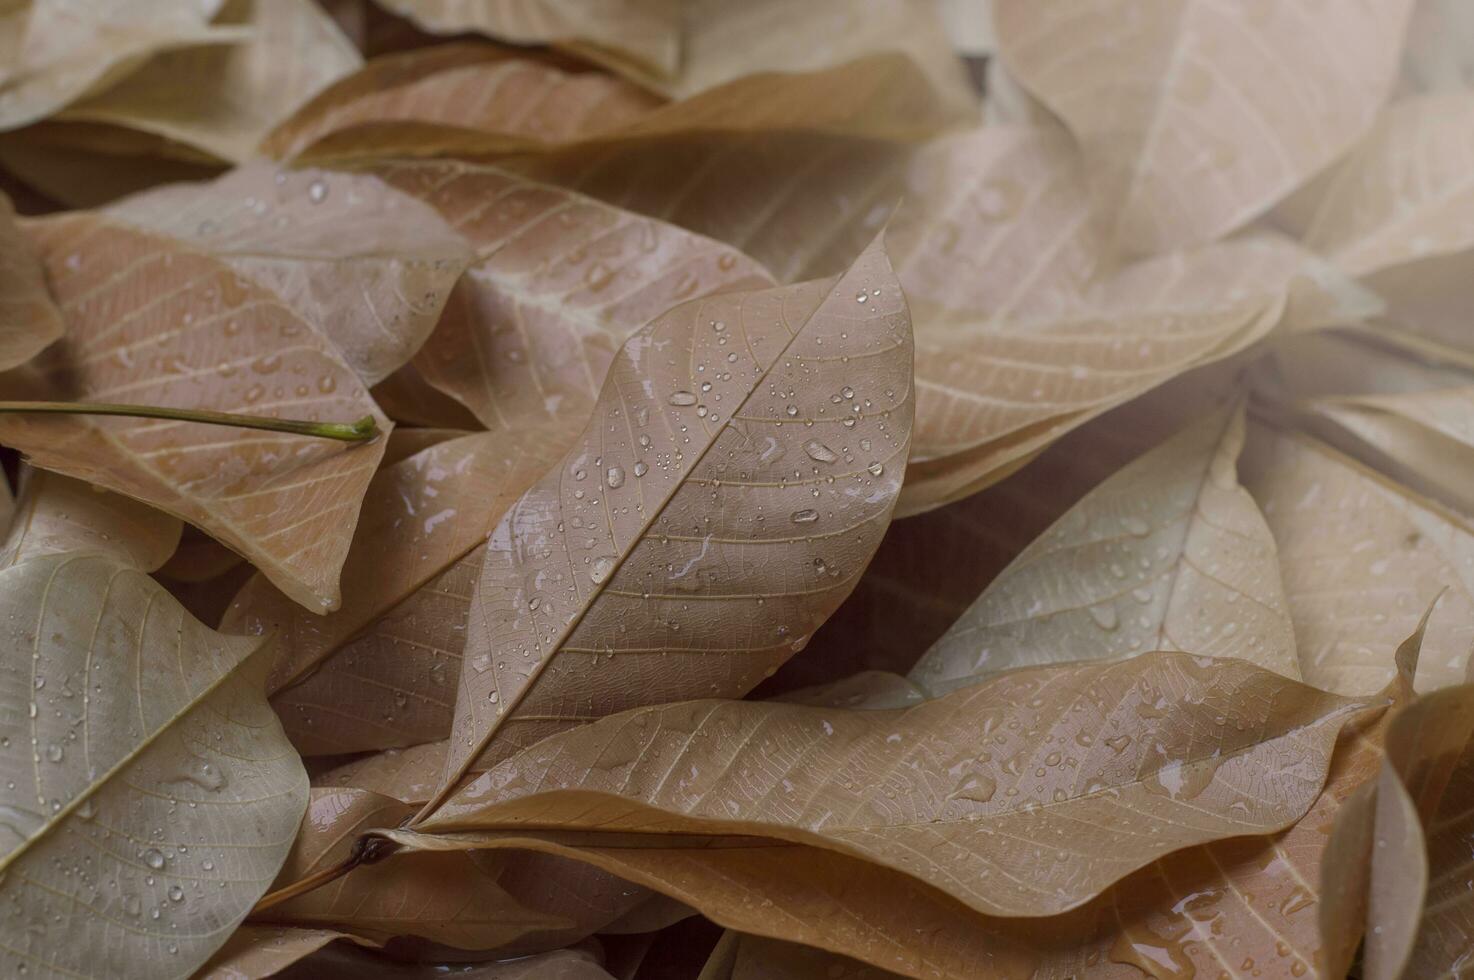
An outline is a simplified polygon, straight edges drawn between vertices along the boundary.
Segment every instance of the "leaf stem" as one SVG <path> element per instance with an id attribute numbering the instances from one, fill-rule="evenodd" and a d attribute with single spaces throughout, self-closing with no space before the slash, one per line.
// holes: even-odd
<path id="1" fill-rule="evenodd" d="M 360 865 L 376 863 L 398 851 L 401 847 L 391 840 L 368 833 L 358 838 L 346 858 L 334 865 L 319 869 L 292 883 L 265 895 L 255 904 L 250 914 L 255 915 L 291 899 L 310 892 L 347 874 Z"/>
<path id="2" fill-rule="evenodd" d="M 152 406 L 99 403 L 26 401 L 0 401 L 0 414 L 35 413 L 40 414 L 99 415 L 175 420 L 202 424 L 274 431 L 347 442 L 369 441 L 380 433 L 373 416 L 365 416 L 351 423 L 321 422 Z"/>

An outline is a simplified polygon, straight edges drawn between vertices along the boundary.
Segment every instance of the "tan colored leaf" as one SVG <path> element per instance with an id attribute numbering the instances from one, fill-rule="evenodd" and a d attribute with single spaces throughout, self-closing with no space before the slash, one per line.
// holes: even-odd
<path id="1" fill-rule="evenodd" d="M 916 328 L 917 426 L 912 462 L 899 513 L 912 514 L 965 496 L 1001 479 L 1071 428 L 1194 367 L 1235 354 L 1278 328 L 1299 329 L 1355 321 L 1381 309 L 1368 293 L 1281 236 L 1258 234 L 1164 257 L 1121 265 L 1111 262 L 1100 229 L 1093 223 L 1080 166 L 1071 147 L 1054 131 L 995 126 L 938 141 L 908 156 L 893 147 L 807 135 L 771 134 L 742 141 L 703 137 L 623 142 L 598 151 L 513 161 L 512 168 L 690 228 L 742 248 L 785 280 L 829 273 L 885 220 L 892 201 L 905 200 L 886 231 Z"/>
<path id="2" fill-rule="evenodd" d="M 1415 627 L 1426 605 L 1445 588 L 1450 589 L 1433 612 L 1423 644 L 1415 686 L 1425 692 L 1461 680 L 1474 638 L 1474 530 L 1463 520 L 1381 477 L 1312 438 L 1255 425 L 1240 464 L 1243 483 L 1257 501 L 1276 541 L 1284 589 L 1294 627 L 1301 673 L 1308 684 L 1345 694 L 1369 694 L 1390 681 L 1394 671 L 1390 653 Z"/>
<path id="3" fill-rule="evenodd" d="M 477 419 L 461 404 L 429 384 L 411 362 L 396 371 L 371 389 L 371 393 L 384 412 L 398 422 L 419 426 L 473 430 L 482 428 Z"/>
<path id="4" fill-rule="evenodd" d="M 324 159 L 360 156 L 431 156 L 452 152 L 487 153 L 539 144 L 574 142 L 626 126 L 657 109 L 663 100 L 630 83 L 596 72 L 566 69 L 558 63 L 517 56 L 520 52 L 482 44 L 460 43 L 434 46 L 379 58 L 323 91 L 264 138 L 261 149 L 272 157 Z"/>
<path id="5" fill-rule="evenodd" d="M 50 472 L 27 468 L 23 472 L 21 493 L 4 542 L 0 547 L 0 568 L 7 568 L 38 557 L 71 553 L 105 554 L 143 572 L 153 571 L 168 561 L 182 535 L 181 521 L 123 496 Z"/>
<path id="6" fill-rule="evenodd" d="M 631 707 L 703 694 L 740 695 L 798 650 L 849 592 L 884 532 L 905 472 L 912 420 L 910 322 L 903 296 L 878 238 L 840 279 L 718 295 L 677 307 L 631 338 L 616 355 L 589 423 L 563 460 L 514 504 L 491 535 L 473 602 L 442 795 L 449 793 L 484 748 L 502 756 L 542 735 Z"/>
<path id="7" fill-rule="evenodd" d="M 465 949 L 499 949 L 526 952 L 574 943 L 614 920 L 645 899 L 647 892 L 588 866 L 543 854 L 447 852 L 434 854 L 404 853 L 358 870 L 323 887 L 256 914 L 253 919 L 306 928 L 340 928 L 356 936 L 383 942 L 396 936 L 417 936 Z M 315 789 L 303 829 L 277 882 L 287 884 L 346 858 L 362 830 L 399 823 L 414 811 L 412 806 L 356 788 L 352 789 Z"/>
<path id="8" fill-rule="evenodd" d="M 1113 239 L 1132 251 L 1157 252 L 1210 240 L 1247 223 L 1347 149 L 1365 133 L 1392 84 L 1411 0 L 1311 11 L 1295 5 L 1263 3 L 1220 6 L 1177 0 L 1134 9 L 1123 0 L 1094 4 L 1000 0 L 995 8 L 999 53 L 1013 75 L 1066 122 L 1082 148 L 1096 196 L 1109 216 Z M 1306 32 L 1335 39 L 1334 45 L 1307 45 Z"/>
<path id="9" fill-rule="evenodd" d="M 171 185 L 127 198 L 106 209 L 113 218 L 190 244 L 278 295 L 293 312 L 325 333 L 367 385 L 375 384 L 409 361 L 434 328 L 453 288 L 472 256 L 465 242 L 436 211 L 371 175 L 309 170 L 288 173 L 261 161 L 243 166 L 210 183 Z"/>
<path id="10" fill-rule="evenodd" d="M 695 132 L 755 133 L 770 130 L 796 130 L 848 134 L 886 140 L 919 140 L 956 124 L 962 112 L 937 100 L 917 62 L 899 53 L 879 53 L 804 73 L 765 73 L 738 78 L 669 104 L 627 82 L 529 59 L 511 59 L 504 50 L 486 46 L 451 46 L 399 55 L 372 64 L 325 91 L 266 138 L 262 148 L 275 157 L 320 163 L 404 156 L 479 156 L 551 148 L 619 137 L 647 137 Z"/>
<path id="11" fill-rule="evenodd" d="M 239 162 L 251 157 L 262 135 L 324 86 L 361 66 L 362 58 L 328 16 L 312 0 L 227 0 L 215 22 L 216 26 L 239 25 L 250 32 L 242 43 L 194 47 L 161 53 L 113 87 L 69 107 L 59 118 L 104 123 L 147 131 L 199 149 L 221 159 Z"/>
<path id="12" fill-rule="evenodd" d="M 275 975 L 336 940 L 343 939 L 365 945 L 369 942 L 334 930 L 263 926 L 246 923 L 240 926 L 195 976 L 196 980 L 255 980 Z"/>
<path id="13" fill-rule="evenodd" d="M 382 5 L 437 35 L 476 32 L 518 44 L 555 44 L 588 54 L 602 53 L 606 59 L 622 61 L 658 75 L 667 75 L 679 68 L 682 13 L 678 0 L 497 0 L 489 4 L 475 0 L 384 0 Z"/>
<path id="14" fill-rule="evenodd" d="M 26 6 L 9 14 L 3 22 L 5 39 L 0 54 L 0 130 L 12 129 L 40 120 L 76 100 L 117 83 L 151 55 L 173 48 L 239 42 L 247 35 L 238 27 L 213 28 L 208 24 L 224 0 L 101 0 L 80 4 L 49 0 L 33 0 Z"/>
<path id="15" fill-rule="evenodd" d="M 387 426 L 358 379 L 328 341 L 269 291 L 238 276 L 224 264 L 175 240 L 142 233 L 89 214 L 48 219 L 30 227 L 67 325 L 67 334 L 21 375 L 6 376 L 12 390 L 26 398 L 113 401 L 347 422 L 370 414 Z M 295 436 L 155 420 L 9 416 L 0 421 L 0 441 L 28 453 L 35 464 L 134 496 L 197 525 L 250 560 L 297 601 L 325 611 L 338 605 L 337 580 L 364 490 L 383 450 L 382 440 L 363 447 Z"/>
<path id="16" fill-rule="evenodd" d="M 63 321 L 48 292 L 40 263 L 32 252 L 30 244 L 17 227 L 14 209 L 8 197 L 0 193 L 0 370 L 6 370 L 29 360 L 63 333 Z"/>
<path id="17" fill-rule="evenodd" d="M 402 749 L 388 749 L 345 763 L 319 775 L 313 785 L 327 788 L 357 788 L 410 803 L 422 805 L 429 800 L 444 769 L 447 744 L 443 740 Z"/>
<path id="18" fill-rule="evenodd" d="M 1392 721 L 1387 734 L 1387 751 L 1374 806 L 1346 813 L 1346 819 L 1372 823 L 1367 833 L 1346 834 L 1347 827 L 1338 824 L 1335 842 L 1344 846 L 1356 838 L 1371 856 L 1358 865 L 1368 896 L 1363 974 L 1371 980 L 1392 980 L 1399 977 L 1457 976 L 1469 967 L 1474 941 L 1474 865 L 1469 858 L 1474 825 L 1474 685 L 1466 684 L 1434 691 L 1402 709 Z M 1356 853 L 1341 851 L 1341 860 L 1355 861 Z"/>
<path id="19" fill-rule="evenodd" d="M 1365 704 L 1325 694 L 1238 660 L 1210 660 L 1161 651 L 1118 662 L 1016 670 L 908 709 L 859 711 L 772 703 L 701 701 L 639 709 L 556 735 L 489 769 L 417 824 L 422 834 L 474 842 L 477 832 L 541 827 L 664 834 L 748 834 L 832 849 L 917 877 L 986 915 L 1052 916 L 1086 902 L 1122 877 L 1178 849 L 1226 837 L 1279 831 L 1302 816 L 1320 793 L 1336 734 Z"/>
<path id="20" fill-rule="evenodd" d="M 723 291 L 768 286 L 772 280 L 755 262 L 728 246 L 558 189 L 530 183 L 494 169 L 461 163 L 388 164 L 373 171 L 389 185 L 436 208 L 473 245 L 477 257 L 453 293 L 438 327 L 412 363 L 427 383 L 461 403 L 486 427 L 497 431 L 524 424 L 560 424 L 567 433 L 555 444 L 567 449 L 592 410 L 618 348 L 635 331 L 680 303 Z"/>
<path id="21" fill-rule="evenodd" d="M 0 167 L 55 202 L 71 208 L 96 208 L 129 194 L 172 182 L 207 180 L 219 175 L 223 167 L 219 163 L 168 158 L 160 155 L 164 140 L 142 133 L 86 123 L 62 123 L 46 121 L 10 133 L 0 133 Z"/>
<path id="22" fill-rule="evenodd" d="M 304 754 L 354 752 L 442 739 L 450 729 L 473 572 L 482 564 L 485 539 L 505 511 L 558 457 L 543 431 L 530 427 L 518 433 L 479 433 L 441 442 L 379 471 L 368 486 L 354 540 L 344 564 L 342 607 L 325 617 L 303 608 L 260 574 L 239 592 L 221 625 L 226 632 L 275 635 L 281 652 L 267 686 L 292 740 Z"/>
<path id="23" fill-rule="evenodd" d="M 1299 680 L 1293 628 L 1281 584 L 1274 539 L 1252 498 L 1238 483 L 1235 466 L 1244 438 L 1244 411 L 1238 407 L 1205 417 L 1116 473 L 1082 499 L 1017 557 L 914 667 L 912 677 L 933 693 L 976 682 L 977 677 L 1016 667 L 1082 660 L 1116 660 L 1148 650 L 1185 650 L 1204 655 L 1241 658 Z"/>
<path id="24" fill-rule="evenodd" d="M 0 570 L 5 648 L 13 654 L 0 763 L 6 771 L 0 892 L 11 912 L 0 930 L 6 972 L 34 976 L 187 975 L 221 945 L 266 888 L 287 853 L 307 799 L 307 778 L 260 691 L 270 656 L 261 640 L 219 636 L 193 619 L 132 561 L 152 559 L 143 540 L 158 532 L 143 525 L 110 525 L 120 537 L 110 550 L 96 550 L 97 531 L 77 537 L 77 550 L 58 552 L 69 526 L 55 513 L 63 508 L 76 527 L 99 528 L 121 508 L 109 495 L 90 500 L 58 477 L 31 484 L 33 526 L 49 524 L 49 551 Z"/>
<path id="25" fill-rule="evenodd" d="M 596 944 L 589 948 L 560 949 L 504 959 L 476 962 L 455 961 L 448 963 L 406 963 L 362 949 L 343 945 L 328 947 L 310 957 L 303 965 L 304 974 L 316 980 L 360 980 L 365 976 L 403 980 L 438 980 L 448 974 L 467 980 L 616 980 L 600 964 Z"/>

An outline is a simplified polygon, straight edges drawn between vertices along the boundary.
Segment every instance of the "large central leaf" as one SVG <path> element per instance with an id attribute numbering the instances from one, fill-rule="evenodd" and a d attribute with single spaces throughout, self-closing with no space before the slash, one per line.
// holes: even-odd
<path id="1" fill-rule="evenodd" d="M 910 323 L 899 286 L 877 239 L 838 282 L 818 282 L 761 291 L 721 294 L 675 308 L 626 343 L 616 358 L 588 424 L 565 458 L 509 510 L 490 538 L 472 611 L 442 797 L 495 738 L 506 748 L 627 707 L 712 693 L 741 694 L 799 649 L 854 585 L 886 527 L 905 468 L 912 418 Z"/>

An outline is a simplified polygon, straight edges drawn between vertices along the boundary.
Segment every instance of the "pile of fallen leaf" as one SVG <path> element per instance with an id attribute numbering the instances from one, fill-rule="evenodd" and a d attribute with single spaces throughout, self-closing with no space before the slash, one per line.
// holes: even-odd
<path id="1" fill-rule="evenodd" d="M 1183 0 L 288 0 L 0 1 L 0 172 L 0 362 L 0 399 L 180 409 L 182 418 L 0 412 L 0 527 L 0 975 L 21 977 L 476 977 L 492 979 L 1432 977 L 1474 974 L 1474 10 L 1462 0 L 1194 3 Z M 376 425 L 363 444 L 195 421 L 192 412 Z"/>

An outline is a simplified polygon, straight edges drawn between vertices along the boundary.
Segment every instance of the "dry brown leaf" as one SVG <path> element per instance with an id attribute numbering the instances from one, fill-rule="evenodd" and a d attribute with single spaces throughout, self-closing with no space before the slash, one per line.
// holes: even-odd
<path id="1" fill-rule="evenodd" d="M 58 118 L 108 124 L 146 131 L 206 152 L 219 159 L 238 162 L 250 158 L 263 134 L 330 82 L 361 67 L 362 58 L 328 16 L 311 0 L 226 0 L 214 22 L 219 27 L 238 25 L 250 32 L 240 43 L 199 46 L 161 53 L 105 91 L 69 106 Z"/>
<path id="2" fill-rule="evenodd" d="M 560 189 L 534 184 L 492 168 L 460 163 L 404 163 L 380 165 L 372 171 L 380 180 L 438 210 L 475 249 L 475 260 L 453 293 L 438 327 L 413 362 L 423 380 L 462 404 L 486 427 L 497 431 L 528 424 L 545 425 L 559 450 L 569 447 L 592 410 L 618 348 L 635 331 L 679 304 L 718 292 L 767 286 L 773 281 L 759 265 L 731 247 Z M 551 426 L 561 426 L 566 434 L 554 438 Z"/>
<path id="3" fill-rule="evenodd" d="M 388 749 L 341 764 L 322 773 L 312 782 L 315 787 L 364 790 L 410 803 L 423 805 L 434 792 L 444 768 L 447 744 L 443 740 L 402 749 Z"/>
<path id="4" fill-rule="evenodd" d="M 663 100 L 623 80 L 490 45 L 458 42 L 379 58 L 325 90 L 265 136 L 260 149 L 278 159 L 328 159 L 358 156 L 431 156 L 455 151 L 488 153 L 531 145 L 573 142 L 626 126 L 657 109 Z"/>
<path id="5" fill-rule="evenodd" d="M 221 626 L 225 632 L 275 635 L 281 653 L 267 685 L 292 741 L 305 754 L 328 754 L 409 745 L 445 737 L 450 727 L 472 580 L 483 559 L 485 538 L 506 510 L 559 457 L 544 431 L 529 427 L 520 432 L 473 434 L 439 443 L 379 471 L 368 485 L 355 538 L 343 567 L 344 605 L 326 617 L 305 609 L 258 574 L 235 598 Z"/>
<path id="6" fill-rule="evenodd" d="M 15 212 L 9 198 L 0 192 L 0 370 L 7 370 L 29 360 L 63 333 L 63 321 L 47 290 L 42 268 L 29 243 L 17 226 Z"/>
<path id="7" fill-rule="evenodd" d="M 1393 82 L 1411 0 L 1317 10 L 1269 2 L 1221 7 L 1176 0 L 1134 8 L 1124 0 L 1085 5 L 1067 1 L 998 0 L 995 10 L 1000 55 L 1014 76 L 1066 122 L 1082 148 L 1096 196 L 1108 217 L 1112 240 L 1132 251 L 1157 252 L 1214 239 L 1247 223 L 1354 144 L 1367 130 Z M 1333 44 L 1306 45 L 1306 32 L 1335 39 Z"/>
<path id="8" fill-rule="evenodd" d="M 1274 540 L 1251 496 L 1238 483 L 1235 466 L 1245 436 L 1242 406 L 1206 416 L 1117 472 L 1086 496 L 1018 556 L 913 668 L 912 678 L 934 693 L 976 682 L 977 677 L 1020 666 L 1129 657 L 1146 650 L 1185 650 L 1204 655 L 1242 658 L 1290 678 L 1300 679 L 1293 628 L 1281 584 Z"/>
<path id="9" fill-rule="evenodd" d="M 1433 612 L 1423 644 L 1416 685 L 1423 692 L 1460 681 L 1474 640 L 1474 530 L 1467 522 L 1389 481 L 1312 438 L 1255 425 L 1240 464 L 1243 483 L 1257 500 L 1276 541 L 1284 589 L 1294 627 L 1301 672 L 1307 683 L 1342 694 L 1368 694 L 1383 687 L 1395 673 L 1390 653 L 1415 627 L 1426 605 L 1445 588 L 1450 589 Z"/>
<path id="10" fill-rule="evenodd" d="M 255 915 L 254 920 L 306 928 L 336 928 L 380 943 L 396 936 L 416 936 L 460 948 L 529 952 L 572 944 L 615 920 L 648 897 L 647 891 L 586 865 L 540 854 L 450 852 L 434 854 L 403 853 Z M 362 830 L 400 823 L 415 807 L 360 789 L 348 789 L 315 789 L 304 827 L 278 879 L 284 885 L 346 858 Z"/>
<path id="11" fill-rule="evenodd" d="M 27 368 L 7 376 L 8 387 L 21 396 L 63 400 L 113 401 L 346 422 L 371 414 L 387 427 L 359 380 L 329 342 L 271 292 L 232 273 L 228 266 L 175 240 L 148 235 L 93 215 L 51 218 L 29 227 L 67 324 L 67 334 Z M 322 611 L 338 605 L 337 580 L 362 495 L 383 451 L 383 442 L 349 447 L 326 440 L 174 422 L 117 418 L 9 416 L 0 421 L 0 438 L 41 466 L 134 496 L 197 525 L 253 562 L 296 600 Z"/>
<path id="12" fill-rule="evenodd" d="M 410 19 L 429 33 L 453 35 L 472 31 L 518 44 L 553 44 L 663 77 L 679 69 L 682 14 L 680 0 L 497 0 L 491 4 L 474 0 L 379 0 L 384 7 Z"/>
<path id="13" fill-rule="evenodd" d="M 868 142 L 772 133 L 742 141 L 703 137 L 625 142 L 590 152 L 511 161 L 512 169 L 577 189 L 733 244 L 762 262 L 783 280 L 829 273 L 885 220 L 893 201 L 905 199 L 886 232 L 916 325 L 918 402 L 915 447 L 899 513 L 912 514 L 968 495 L 1006 476 L 1069 429 L 1194 367 L 1233 355 L 1278 328 L 1299 329 L 1355 321 L 1381 309 L 1373 296 L 1284 238 L 1260 233 L 1165 257 L 1120 265 L 1110 262 L 1098 224 L 1093 222 L 1078 160 L 1064 138 L 1048 129 L 994 127 L 937 141 L 912 155 Z"/>
<path id="14" fill-rule="evenodd" d="M 376 384 L 408 362 L 432 332 L 459 277 L 473 257 L 466 243 L 436 211 L 371 175 L 313 170 L 286 172 L 262 161 L 236 169 L 212 183 L 171 185 L 124 199 L 106 208 L 111 217 L 189 244 L 278 295 L 295 313 L 326 335 L 368 386 Z"/>
<path id="15" fill-rule="evenodd" d="M 195 975 L 195 980 L 255 980 L 279 974 L 288 967 L 339 939 L 366 945 L 368 941 L 333 930 L 266 926 L 246 923 L 236 929 L 229 939 Z"/>
<path id="16" fill-rule="evenodd" d="M 388 980 L 438 980 L 448 974 L 467 980 L 617 980 L 602 965 L 596 953 L 599 947 L 559 949 L 502 960 L 471 962 L 458 960 L 448 963 L 404 963 L 355 947 L 339 945 L 326 948 L 312 955 L 287 976 L 292 980 L 359 980 L 366 976 Z"/>
<path id="17" fill-rule="evenodd" d="M 800 648 L 848 593 L 884 532 L 905 471 L 912 421 L 910 321 L 903 296 L 878 238 L 838 280 L 721 294 L 674 308 L 631 338 L 616 356 L 590 420 L 563 460 L 515 504 L 491 534 L 473 603 L 441 797 L 449 793 L 483 750 L 503 755 L 548 733 L 631 707 L 705 694 L 740 696 Z"/>
<path id="18" fill-rule="evenodd" d="M 598 74 L 571 72 L 556 63 L 510 58 L 504 50 L 487 46 L 449 46 L 399 55 L 374 63 L 326 90 L 266 138 L 262 148 L 274 157 L 329 164 L 399 156 L 480 156 L 585 144 L 589 141 L 715 131 L 746 134 L 777 130 L 799 130 L 905 141 L 922 139 L 957 123 L 960 115 L 933 101 L 926 79 L 914 61 L 900 54 L 878 54 L 804 74 L 765 73 L 740 78 L 669 104 L 630 84 Z"/>
<path id="19" fill-rule="evenodd" d="M 173 159 L 160 156 L 164 140 L 143 133 L 83 123 L 59 123 L 46 121 L 10 133 L 0 133 L 0 167 L 55 202 L 29 213 L 45 213 L 62 204 L 70 208 L 95 208 L 130 194 L 171 182 L 208 180 L 219 175 L 223 168 L 218 162 Z"/>
<path id="20" fill-rule="evenodd" d="M 105 973 L 186 975 L 219 948 L 267 886 L 285 857 L 307 799 L 307 776 L 266 703 L 260 686 L 270 659 L 263 641 L 219 636 L 193 619 L 143 572 L 170 536 L 138 506 L 49 475 L 31 482 L 21 512 L 31 516 L 10 539 L 21 560 L 3 569 L 4 649 L 21 655 L 9 685 L 0 758 L 11 790 L 3 808 L 0 896 L 11 911 L 0 931 L 6 973 L 96 977 Z M 66 538 L 75 528 L 87 528 L 67 550 Z"/>
<path id="21" fill-rule="evenodd" d="M 411 362 L 402 367 L 371 389 L 372 395 L 385 413 L 398 422 L 416 426 L 474 431 L 481 428 L 479 421 L 461 404 L 429 384 Z"/>
<path id="22" fill-rule="evenodd" d="M 1304 814 L 1320 792 L 1336 734 L 1366 704 L 1319 692 L 1240 661 L 1203 659 L 1163 651 L 1116 663 L 1021 669 L 907 709 L 855 711 L 785 704 L 703 701 L 638 709 L 545 740 L 485 772 L 421 821 L 411 846 L 441 847 L 420 838 L 443 838 L 446 847 L 478 845 L 478 832 L 543 827 L 664 834 L 747 834 L 834 849 L 916 877 L 987 915 L 1028 916 L 1060 914 L 1092 898 L 1117 880 L 1175 850 L 1230 836 L 1278 831 Z"/>
<path id="23" fill-rule="evenodd" d="M 1474 940 L 1474 867 L 1469 858 L 1474 825 L 1474 685 L 1466 684 L 1433 692 L 1402 709 L 1390 723 L 1386 740 L 1386 755 L 1373 806 L 1345 813 L 1344 821 L 1361 821 L 1363 828 L 1347 827 L 1340 820 L 1332 842 L 1345 848 L 1336 855 L 1360 870 L 1360 887 L 1367 889 L 1363 975 L 1372 980 L 1395 980 L 1399 977 L 1458 976 L 1470 966 Z"/>
<path id="24" fill-rule="evenodd" d="M 27 468 L 22 472 L 20 493 L 4 542 L 0 546 L 0 568 L 10 567 L 34 558 L 72 553 L 89 553 L 111 555 L 142 572 L 155 571 L 169 559 L 181 537 L 182 525 L 179 520 L 120 495 L 54 473 Z"/>
<path id="25" fill-rule="evenodd" d="M 1474 18 L 1469 7 L 1460 0 L 1415 0 L 1408 26 L 1403 56 L 1402 73 L 1405 86 L 1419 91 L 1447 91 L 1467 89 L 1474 80 Z"/>
<path id="26" fill-rule="evenodd" d="M 178 545 L 165 563 L 158 568 L 160 578 L 193 584 L 218 578 L 245 562 L 240 556 L 192 526 L 186 525 Z"/>
<path id="27" fill-rule="evenodd" d="M 239 27 L 213 27 L 208 24 L 225 0 L 100 0 L 81 4 L 44 0 L 33 0 L 28 5 L 8 4 L 0 44 L 0 129 L 13 129 L 42 119 L 78 99 L 117 83 L 152 55 L 172 48 L 240 42 L 247 36 Z"/>

